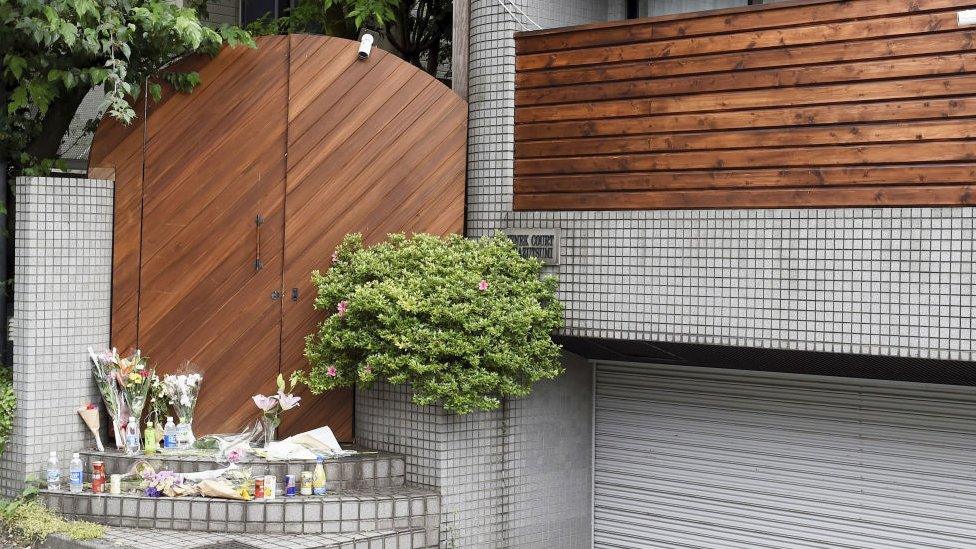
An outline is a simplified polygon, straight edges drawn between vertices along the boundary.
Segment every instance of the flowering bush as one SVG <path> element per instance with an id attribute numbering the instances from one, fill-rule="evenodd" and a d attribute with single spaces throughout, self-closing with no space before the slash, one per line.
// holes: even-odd
<path id="1" fill-rule="evenodd" d="M 416 405 L 437 404 L 454 413 L 496 409 L 505 397 L 527 396 L 534 382 L 561 374 L 560 349 L 550 336 L 562 323 L 562 307 L 555 298 L 556 279 L 541 276 L 541 262 L 521 257 L 509 239 L 502 235 L 473 241 L 457 236 L 442 238 L 430 235 L 406 236 L 399 234 L 376 246 L 364 249 L 360 235 L 348 235 L 332 256 L 333 264 L 327 274 L 312 273 L 318 289 L 316 308 L 332 313 L 306 341 L 305 355 L 312 367 L 305 380 L 314 393 L 358 383 L 366 387 L 378 380 L 410 385 Z"/>

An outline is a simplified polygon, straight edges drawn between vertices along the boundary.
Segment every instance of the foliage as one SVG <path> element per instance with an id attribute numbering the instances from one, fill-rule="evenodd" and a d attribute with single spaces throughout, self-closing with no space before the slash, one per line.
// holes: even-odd
<path id="1" fill-rule="evenodd" d="M 163 78 L 179 91 L 190 91 L 200 78 L 164 69 L 175 60 L 190 53 L 216 53 L 224 43 L 255 45 L 250 35 L 235 27 L 210 28 L 201 23 L 193 9 L 180 7 L 165 0 L 0 0 L 0 51 L 3 55 L 0 77 L 3 85 L 0 103 L 6 106 L 0 119 L 0 160 L 11 161 L 14 173 L 40 166 L 54 157 L 76 111 L 89 90 L 100 86 L 105 92 L 104 110 L 123 123 L 130 123 L 136 115 L 133 105 L 143 91 L 157 101 L 164 90 L 159 82 L 149 83 L 149 79 L 163 71 Z"/>
<path id="2" fill-rule="evenodd" d="M 364 27 L 383 32 L 396 55 L 437 77 L 438 69 L 451 56 L 452 0 L 299 0 L 296 6 L 288 11 L 288 15 L 276 18 L 271 13 L 249 24 L 246 30 L 256 35 L 300 33 L 322 34 L 350 39 L 358 39 Z"/>
<path id="3" fill-rule="evenodd" d="M 30 482 L 20 497 L 14 500 L 0 502 L 0 518 L 6 531 L 19 545 L 26 546 L 42 542 L 51 534 L 64 534 L 74 540 L 90 540 L 100 538 L 105 534 L 104 527 L 88 522 L 67 520 L 53 513 L 35 499 L 38 489 L 35 482 Z"/>
<path id="4" fill-rule="evenodd" d="M 450 60 L 452 48 L 453 5 L 451 0 L 401 0 L 396 11 L 396 16 L 385 23 L 385 35 L 400 57 L 424 70 L 434 76 L 438 76 L 438 70 L 441 65 Z"/>
<path id="5" fill-rule="evenodd" d="M 0 455 L 2 455 L 7 441 L 13 426 L 14 413 L 16 405 L 16 398 L 13 387 L 12 377 L 12 373 L 10 369 L 5 367 L 0 367 Z"/>
<path id="6" fill-rule="evenodd" d="M 405 236 L 400 233 L 371 248 L 364 248 L 361 235 L 348 235 L 335 252 L 331 269 L 325 275 L 315 272 L 312 277 L 319 290 L 315 308 L 333 313 L 320 324 L 318 331 L 307 338 L 305 354 L 312 367 L 305 380 L 314 393 L 358 383 L 367 387 L 379 380 L 410 385 L 416 405 L 440 404 L 447 410 L 459 413 L 499 408 L 502 398 L 528 395 L 534 382 L 561 374 L 560 349 L 550 336 L 562 323 L 562 307 L 555 298 L 556 280 L 552 276 L 541 277 L 541 262 L 521 257 L 510 240 L 502 235 L 472 241 L 456 235 L 444 238 L 428 235 Z"/>
<path id="7" fill-rule="evenodd" d="M 254 35 L 301 33 L 322 34 L 357 40 L 363 27 L 369 25 L 382 25 L 390 21 L 395 15 L 398 0 L 299 0 L 298 4 L 289 10 L 287 15 L 275 18 L 273 14 L 269 14 L 251 23 L 245 28 Z"/>

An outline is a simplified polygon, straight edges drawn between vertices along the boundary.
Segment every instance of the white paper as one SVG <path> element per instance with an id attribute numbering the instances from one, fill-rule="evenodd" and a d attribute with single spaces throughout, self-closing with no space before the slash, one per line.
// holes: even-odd
<path id="1" fill-rule="evenodd" d="M 963 10 L 958 12 L 958 26 L 976 25 L 976 9 L 971 9 L 969 10 Z"/>

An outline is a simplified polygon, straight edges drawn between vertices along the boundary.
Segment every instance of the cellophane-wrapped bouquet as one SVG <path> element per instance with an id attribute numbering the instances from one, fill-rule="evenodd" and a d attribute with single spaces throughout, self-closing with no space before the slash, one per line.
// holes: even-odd
<path id="1" fill-rule="evenodd" d="M 191 444 L 195 438 L 192 433 L 192 425 L 193 417 L 202 382 L 202 374 L 195 372 L 192 364 L 186 362 L 181 369 L 187 373 L 175 374 L 166 374 L 162 379 L 163 390 L 178 418 L 188 423 L 191 427 Z"/>
<path id="2" fill-rule="evenodd" d="M 103 350 L 97 354 L 89 347 L 93 376 L 112 421 L 117 448 L 124 447 L 125 429 L 129 417 L 140 418 L 146 403 L 150 380 L 154 375 L 153 370 L 148 367 L 147 362 L 138 349 L 128 357 L 122 357 L 115 348 Z"/>

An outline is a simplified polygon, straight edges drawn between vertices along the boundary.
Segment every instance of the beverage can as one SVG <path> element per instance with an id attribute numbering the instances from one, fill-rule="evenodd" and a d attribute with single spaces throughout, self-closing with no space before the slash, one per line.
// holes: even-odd
<path id="1" fill-rule="evenodd" d="M 264 479 L 264 499 L 270 500 L 276 498 L 276 478 L 272 475 L 266 475 Z"/>
<path id="2" fill-rule="evenodd" d="M 285 497 L 295 497 L 297 494 L 296 478 L 294 474 L 289 474 L 285 476 Z"/>
<path id="3" fill-rule="evenodd" d="M 301 476 L 301 482 L 300 493 L 305 496 L 312 495 L 313 489 L 312 485 L 313 483 L 313 474 L 309 471 L 302 471 Z"/>
<path id="4" fill-rule="evenodd" d="M 105 492 L 105 474 L 104 463 L 101 461 L 94 461 L 92 464 L 92 492 L 96 494 L 101 494 Z"/>
<path id="5" fill-rule="evenodd" d="M 264 488 L 265 478 L 255 478 L 254 481 L 254 499 L 264 499 Z"/>
<path id="6" fill-rule="evenodd" d="M 121 486 L 122 474 L 112 474 L 110 478 L 110 494 L 117 495 L 121 494 Z"/>

